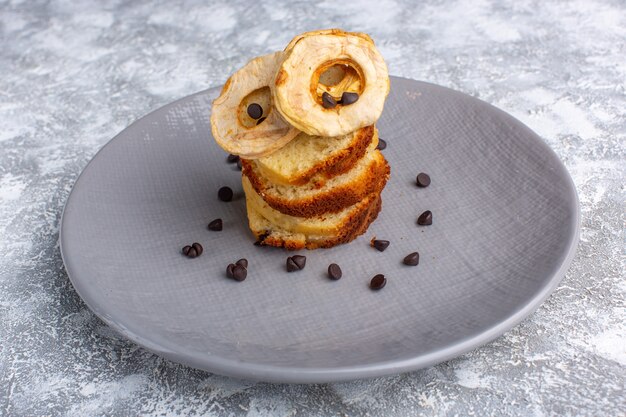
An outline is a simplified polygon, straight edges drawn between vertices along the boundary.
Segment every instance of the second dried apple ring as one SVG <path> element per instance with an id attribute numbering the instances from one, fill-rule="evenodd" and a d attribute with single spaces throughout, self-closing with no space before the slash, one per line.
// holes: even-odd
<path id="1" fill-rule="evenodd" d="M 368 37 L 338 30 L 329 30 L 300 35 L 291 42 L 285 52 L 285 58 L 278 70 L 272 89 L 274 105 L 286 121 L 298 129 L 311 135 L 333 137 L 343 135 L 376 122 L 382 113 L 384 102 L 389 91 L 389 79 L 386 65 L 381 55 Z M 343 92 L 358 94 L 358 100 L 342 106 L 341 97 Z M 329 109 L 324 103 L 324 97 L 330 97 L 339 104 Z"/>

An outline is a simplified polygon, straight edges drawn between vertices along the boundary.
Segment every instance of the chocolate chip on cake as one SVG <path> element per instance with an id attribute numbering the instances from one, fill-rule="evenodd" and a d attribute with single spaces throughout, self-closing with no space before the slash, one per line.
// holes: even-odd
<path id="1" fill-rule="evenodd" d="M 258 125 L 262 123 L 266 120 L 266 117 L 262 117 L 257 121 L 256 125 Z"/>
<path id="2" fill-rule="evenodd" d="M 428 174 L 424 173 L 419 173 L 416 178 L 416 183 L 418 187 L 428 187 L 430 184 L 431 180 Z"/>
<path id="3" fill-rule="evenodd" d="M 386 279 L 383 274 L 377 274 L 371 279 L 370 284 L 370 288 L 373 290 L 379 290 L 383 288 L 386 284 Z"/>
<path id="4" fill-rule="evenodd" d="M 359 95 L 358 93 L 350 92 L 344 92 L 341 97 L 340 103 L 343 105 L 349 105 L 354 103 L 359 99 Z"/>
<path id="5" fill-rule="evenodd" d="M 227 162 L 230 163 L 235 163 L 239 161 L 240 159 L 241 158 L 237 155 L 233 154 L 229 154 L 227 158 Z"/>
<path id="6" fill-rule="evenodd" d="M 424 212 L 418 217 L 417 224 L 420 225 L 432 225 L 432 211 L 428 210 Z"/>
<path id="7" fill-rule="evenodd" d="M 336 100 L 327 92 L 322 93 L 322 103 L 323 107 L 328 109 L 335 108 L 337 104 Z"/>
<path id="8" fill-rule="evenodd" d="M 329 265 L 328 270 L 328 277 L 333 280 L 339 280 L 342 276 L 342 271 L 340 267 L 335 263 L 333 263 Z"/>
<path id="9" fill-rule="evenodd" d="M 417 252 L 413 252 L 405 257 L 403 260 L 403 264 L 410 266 L 415 266 L 419 264 L 419 253 Z"/>
<path id="10" fill-rule="evenodd" d="M 265 245 L 264 242 L 265 239 L 270 236 L 271 232 L 269 231 L 265 231 L 265 232 L 258 236 L 257 240 L 254 243 L 255 246 L 263 246 Z"/>
<path id="11" fill-rule="evenodd" d="M 247 113 L 251 118 L 256 120 L 261 118 L 263 114 L 263 109 L 259 104 L 255 103 L 251 103 L 247 108 Z"/>
<path id="12" fill-rule="evenodd" d="M 233 196 L 233 192 L 231 188 L 226 186 L 222 187 L 218 190 L 218 198 L 222 201 L 226 202 L 230 202 L 232 200 Z"/>
<path id="13" fill-rule="evenodd" d="M 222 231 L 223 227 L 223 223 L 221 218 L 219 218 L 212 221 L 208 224 L 208 229 L 212 231 Z"/>
<path id="14" fill-rule="evenodd" d="M 377 147 L 375 148 L 379 150 L 384 150 L 387 146 L 387 144 L 385 140 L 379 138 Z"/>
<path id="15" fill-rule="evenodd" d="M 241 171 L 242 169 L 242 162 L 240 158 L 236 163 L 237 169 Z"/>

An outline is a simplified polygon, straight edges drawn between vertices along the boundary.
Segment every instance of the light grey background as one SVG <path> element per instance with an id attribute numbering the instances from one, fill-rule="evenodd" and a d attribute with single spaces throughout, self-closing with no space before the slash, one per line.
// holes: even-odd
<path id="1" fill-rule="evenodd" d="M 73 2 L 0 2 L 0 415 L 184 414 L 215 415 L 484 415 L 617 415 L 625 409 L 626 345 L 624 259 L 624 166 L 626 118 L 626 5 L 619 1 L 464 3 L 446 0 L 419 4 L 389 0 L 370 2 L 321 2 L 316 8 L 307 2 L 261 5 L 257 2 L 189 2 L 180 6 L 163 2 L 110 3 L 106 6 Z M 91 314 L 72 289 L 63 268 L 57 243 L 60 212 L 75 178 L 97 150 L 136 118 L 179 97 L 219 84 L 250 57 L 281 48 L 298 31 L 334 26 L 369 32 L 377 42 L 393 74 L 440 84 L 477 96 L 513 114 L 543 136 L 566 164 L 577 186 L 582 206 L 582 234 L 577 258 L 559 288 L 534 315 L 498 340 L 461 358 L 411 374 L 351 383 L 309 386 L 258 384 L 219 377 L 173 364 L 122 340 Z"/>

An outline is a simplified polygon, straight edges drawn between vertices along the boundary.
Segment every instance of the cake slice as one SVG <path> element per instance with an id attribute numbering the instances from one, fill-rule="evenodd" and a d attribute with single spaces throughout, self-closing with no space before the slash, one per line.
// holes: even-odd
<path id="1" fill-rule="evenodd" d="M 242 181 L 243 189 L 245 193 L 247 206 L 253 207 L 256 211 L 273 224 L 287 231 L 310 234 L 333 236 L 346 224 L 351 222 L 355 218 L 361 215 L 378 195 L 374 194 L 369 195 L 361 201 L 336 213 L 332 213 L 311 217 L 299 217 L 286 215 L 272 208 L 264 201 L 262 197 L 255 192 L 247 177 L 243 176 Z"/>
<path id="2" fill-rule="evenodd" d="M 350 170 L 365 153 L 370 144 L 378 141 L 377 133 L 374 126 L 367 126 L 356 131 L 340 137 L 333 138 L 312 136 L 302 133 L 286 145 L 277 151 L 267 156 L 254 160 L 242 160 L 242 164 L 254 164 L 260 175 L 277 184 L 292 185 L 304 185 L 316 176 L 322 178 L 330 178 Z"/>
<path id="3" fill-rule="evenodd" d="M 372 142 L 364 157 L 360 159 L 352 169 L 345 173 L 334 177 L 322 183 L 312 180 L 305 184 L 300 186 L 276 184 L 262 175 L 256 164 L 252 163 L 243 164 L 243 173 L 250 182 L 254 189 L 270 207 L 284 214 L 303 217 L 310 217 L 328 213 L 335 213 L 360 201 L 372 193 L 378 193 L 384 188 L 389 176 L 389 167 L 382 153 L 376 149 L 376 144 Z"/>
<path id="4" fill-rule="evenodd" d="M 376 218 L 381 209 L 382 202 L 380 196 L 374 195 L 368 199 L 369 205 L 361 206 L 359 210 L 339 227 L 334 235 L 326 235 L 311 233 L 294 232 L 283 228 L 272 223 L 257 211 L 254 206 L 247 204 L 247 211 L 249 226 L 259 245 L 285 248 L 289 250 L 328 248 L 340 244 L 349 242 L 362 235 Z"/>

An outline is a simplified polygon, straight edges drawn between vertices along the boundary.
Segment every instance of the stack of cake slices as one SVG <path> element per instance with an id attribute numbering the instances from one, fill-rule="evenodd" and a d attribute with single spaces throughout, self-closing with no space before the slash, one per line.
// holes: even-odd
<path id="1" fill-rule="evenodd" d="M 378 135 L 375 126 L 368 126 L 338 138 L 312 136 L 302 133 L 284 147 L 268 156 L 253 160 L 242 159 L 243 176 L 242 181 L 245 194 L 250 228 L 256 237 L 259 244 L 282 247 L 292 250 L 304 248 L 310 249 L 328 247 L 351 241 L 366 231 L 370 223 L 374 221 L 381 209 L 380 194 L 388 179 L 390 170 L 386 160 L 378 149 Z"/>
<path id="2" fill-rule="evenodd" d="M 381 114 L 389 89 L 389 79 L 386 64 L 369 35 L 332 29 L 302 33 L 295 37 L 284 50 L 254 58 L 230 77 L 212 106 L 211 127 L 214 139 L 226 151 L 241 158 L 243 189 L 245 193 L 249 225 L 259 244 L 286 248 L 290 250 L 324 248 L 351 241 L 365 232 L 381 210 L 381 193 L 389 177 L 389 165 L 377 147 L 379 139 L 375 125 Z"/>

